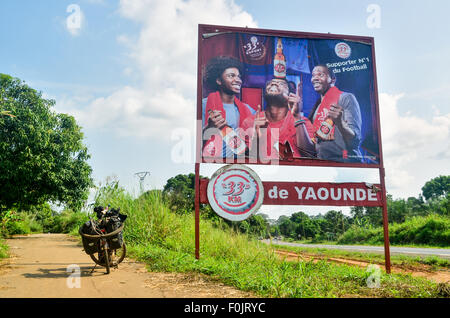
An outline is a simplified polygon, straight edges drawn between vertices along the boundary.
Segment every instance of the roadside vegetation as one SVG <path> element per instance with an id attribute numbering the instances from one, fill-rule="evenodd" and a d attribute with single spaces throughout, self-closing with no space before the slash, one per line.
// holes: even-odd
<path id="1" fill-rule="evenodd" d="M 384 241 L 383 230 L 383 221 L 381 208 L 375 207 L 352 207 L 349 215 L 345 215 L 339 210 L 331 210 L 324 214 L 308 215 L 300 210 L 288 216 L 281 215 L 277 220 L 271 219 L 266 214 L 257 214 L 242 222 L 233 223 L 220 219 L 207 205 L 203 205 L 201 209 L 202 213 L 213 222 L 225 223 L 240 232 L 259 238 L 280 238 L 286 241 L 300 241 L 310 243 L 339 244 L 360 244 L 383 245 Z M 439 247 L 443 248 L 450 247 L 450 176 L 439 176 L 425 183 L 419 196 L 405 199 L 393 199 L 391 195 L 387 196 L 390 242 L 394 246 Z M 169 179 L 162 193 L 172 211 L 178 214 L 189 213 L 194 210 L 194 174 L 176 176 Z"/>
<path id="2" fill-rule="evenodd" d="M 194 220 L 192 213 L 177 214 L 171 210 L 161 191 L 149 191 L 136 199 L 115 183 L 100 189 L 96 199 L 95 205 L 109 205 L 121 208 L 121 212 L 128 215 L 125 230 L 125 238 L 130 255 L 147 263 L 150 269 L 154 271 L 183 272 L 193 272 L 205 274 L 242 290 L 252 292 L 261 297 L 442 297 L 441 292 L 436 283 L 420 278 L 395 274 L 387 275 L 381 270 L 379 275 L 366 269 L 343 265 L 337 265 L 325 261 L 285 262 L 277 256 L 272 247 L 262 243 L 255 237 L 241 232 L 238 228 L 210 220 L 206 212 L 202 214 L 200 226 L 200 260 L 195 259 Z M 368 288 L 368 281 L 379 280 L 379 288 Z"/>
<path id="3" fill-rule="evenodd" d="M 77 233 L 80 226 L 88 220 L 88 215 L 83 212 L 75 212 L 71 210 L 64 210 L 60 212 L 53 211 L 48 204 L 41 204 L 43 205 L 33 207 L 29 210 L 22 210 L 18 212 L 12 209 L 4 212 L 2 215 L 0 227 L 0 237 L 6 238 L 15 235 L 23 235 L 37 233 Z"/>
<path id="4" fill-rule="evenodd" d="M 278 250 L 297 253 L 306 254 L 310 256 L 323 259 L 326 258 L 338 258 L 361 261 L 384 266 L 385 262 L 384 255 L 383 253 L 375 253 L 341 250 L 318 247 L 301 247 L 281 245 L 275 243 L 271 245 L 273 246 Z M 434 256 L 428 256 L 424 257 L 418 256 L 398 255 L 390 253 L 391 265 L 396 265 L 402 267 L 414 267 L 422 265 L 429 265 L 429 270 L 439 270 L 443 269 L 446 270 L 450 269 L 450 260 Z"/>
<path id="5" fill-rule="evenodd" d="M 389 240 L 392 245 L 422 245 L 444 247 L 450 247 L 450 217 L 436 214 L 430 214 L 426 216 L 417 216 L 406 219 L 403 223 L 394 223 L 389 226 Z M 369 228 L 365 228 L 358 226 L 353 226 L 348 230 L 342 234 L 337 241 L 338 244 L 361 244 L 378 245 L 383 244 L 384 240 L 383 231 L 383 227 Z"/>
<path id="6" fill-rule="evenodd" d="M 264 218 L 258 215 L 243 222 L 231 223 L 219 218 L 206 206 L 202 206 L 200 229 L 200 260 L 195 259 L 194 220 L 192 210 L 180 211 L 175 210 L 168 192 L 158 190 L 148 191 L 137 198 L 120 187 L 116 180 L 98 189 L 94 205 L 120 207 L 122 213 L 128 215 L 124 234 L 130 256 L 147 263 L 150 270 L 155 271 L 201 273 L 242 290 L 251 292 L 260 297 L 417 297 L 449 297 L 448 293 L 443 292 L 442 286 L 426 279 L 397 274 L 386 275 L 381 265 L 379 273 L 364 268 L 334 264 L 325 260 L 317 260 L 289 262 L 284 261 L 275 253 L 274 248 L 280 248 L 261 243 L 259 239 L 269 230 Z M 88 219 L 87 213 L 68 210 L 58 213 L 51 210 L 49 205 L 44 204 L 27 211 L 5 213 L 2 222 L 2 229 L 9 234 L 24 234 L 32 232 L 62 232 L 75 234 L 81 224 Z M 380 256 L 369 256 L 369 263 L 380 264 Z M 375 288 L 369 287 L 372 281 L 376 284 Z M 3 254 L 7 253 L 5 248 L 0 247 Z M 448 264 L 439 264 L 435 261 L 437 266 L 448 266 Z M 317 250 L 318 255 L 328 253 Z"/>
<path id="7" fill-rule="evenodd" d="M 334 264 L 324 261 L 286 262 L 280 259 L 271 246 L 262 243 L 260 239 L 280 236 L 286 239 L 297 240 L 345 242 L 379 242 L 379 228 L 382 223 L 381 212 L 378 208 L 353 208 L 349 217 L 338 211 L 330 211 L 324 215 L 309 216 L 300 211 L 273 221 L 265 214 L 257 214 L 241 222 L 229 222 L 217 216 L 208 205 L 201 205 L 200 242 L 200 260 L 194 258 L 194 174 L 171 177 L 163 190 L 148 191 L 136 198 L 113 181 L 98 189 L 94 204 L 118 208 L 128 216 L 124 233 L 130 255 L 147 263 L 151 270 L 161 271 L 202 273 L 245 291 L 250 291 L 262 297 L 450 297 L 449 293 L 431 281 L 404 275 L 386 275 L 382 270 L 378 273 L 361 268 Z M 82 209 L 93 183 L 91 176 L 92 170 L 87 162 L 90 157 L 81 128 L 71 115 L 57 113 L 52 109 L 56 101 L 43 98 L 41 94 L 20 80 L 0 73 L 0 215 L 0 257 L 8 257 L 8 249 L 1 239 L 17 234 L 44 233 L 67 233 L 76 234 L 78 229 L 89 217 Z M 448 247 L 450 207 L 450 176 L 440 176 L 427 182 L 418 198 L 399 199 L 387 198 L 393 241 L 403 244 L 429 244 Z M 49 201 L 63 206 L 62 212 L 52 211 Z"/>
<path id="8" fill-rule="evenodd" d="M 4 242 L 4 240 L 0 238 L 0 259 L 9 257 L 9 252 L 8 254 L 9 249 L 8 245 Z"/>

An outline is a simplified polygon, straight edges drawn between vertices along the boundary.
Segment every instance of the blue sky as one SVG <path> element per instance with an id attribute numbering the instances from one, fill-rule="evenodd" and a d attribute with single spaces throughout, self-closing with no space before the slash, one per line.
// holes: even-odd
<path id="1" fill-rule="evenodd" d="M 383 145 L 388 192 L 397 197 L 417 196 L 426 181 L 441 174 L 450 175 L 450 83 L 448 59 L 450 50 L 448 14 L 450 3 L 444 0 L 427 3 L 420 1 L 298 1 L 214 0 L 133 0 L 114 1 L 100 0 L 76 0 L 17 1 L 5 0 L 0 2 L 0 72 L 17 77 L 56 101 L 56 111 L 72 114 L 83 128 L 89 149 L 96 182 L 104 182 L 106 177 L 115 175 L 128 190 L 136 192 L 139 184 L 134 172 L 150 170 L 151 174 L 146 180 L 146 188 L 161 188 L 169 177 L 194 171 L 193 157 L 196 97 L 197 23 L 254 27 L 281 30 L 373 36 L 375 41 Z M 361 181 L 378 182 L 378 171 L 370 169 L 286 168 L 256 169 L 264 179 L 310 181 Z M 327 210 L 308 207 L 264 207 L 262 211 L 274 217 L 300 210 L 313 214 Z M 80 29 L 67 29 L 67 20 L 73 12 L 66 12 L 70 4 L 76 4 L 82 12 Z M 179 137 L 191 143 L 184 149 L 192 151 L 182 163 L 174 159 L 173 152 L 179 144 Z M 366 11 L 372 3 L 379 8 L 379 28 L 370 28 L 367 22 L 373 11 Z M 202 166 L 202 175 L 211 175 L 219 166 Z"/>

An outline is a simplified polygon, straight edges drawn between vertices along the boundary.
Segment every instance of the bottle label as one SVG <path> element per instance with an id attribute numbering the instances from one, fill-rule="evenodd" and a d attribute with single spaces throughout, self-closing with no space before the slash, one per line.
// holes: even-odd
<path id="1" fill-rule="evenodd" d="M 321 125 L 320 128 L 321 132 L 325 135 L 328 135 L 330 131 L 330 128 L 326 125 Z"/>
<path id="2" fill-rule="evenodd" d="M 274 70 L 274 76 L 279 77 L 286 77 L 286 65 L 285 61 L 280 60 L 276 60 L 278 61 L 275 61 Z"/>
<path id="3" fill-rule="evenodd" d="M 223 135 L 223 139 L 226 145 L 234 154 L 239 155 L 245 152 L 246 147 L 245 143 L 238 135 L 233 129 L 226 129 L 226 133 Z"/>
<path id="4" fill-rule="evenodd" d="M 332 135 L 333 123 L 328 120 L 326 120 L 322 122 L 319 128 L 316 133 L 321 139 L 326 140 L 332 140 L 334 139 Z"/>

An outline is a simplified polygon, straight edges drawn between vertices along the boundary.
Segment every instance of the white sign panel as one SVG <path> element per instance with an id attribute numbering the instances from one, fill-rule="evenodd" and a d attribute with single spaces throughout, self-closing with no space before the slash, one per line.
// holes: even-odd
<path id="1" fill-rule="evenodd" d="M 244 165 L 235 164 L 223 167 L 215 172 L 208 184 L 207 194 L 209 202 L 212 208 L 219 216 L 232 221 L 241 221 L 246 219 L 258 210 L 262 204 L 264 197 L 264 191 L 262 182 L 256 173 L 252 170 Z"/>

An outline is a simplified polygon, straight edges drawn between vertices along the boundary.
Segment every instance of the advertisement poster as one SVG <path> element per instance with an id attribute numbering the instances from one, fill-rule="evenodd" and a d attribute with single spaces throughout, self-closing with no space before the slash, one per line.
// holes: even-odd
<path id="1" fill-rule="evenodd" d="M 312 34 L 276 31 L 265 33 L 242 28 L 234 28 L 226 32 L 211 32 L 199 25 L 199 75 L 201 100 L 198 104 L 197 117 L 201 120 L 200 153 L 201 162 L 220 163 L 241 163 L 306 165 L 312 162 L 318 162 L 322 165 L 340 163 L 350 166 L 378 166 L 380 162 L 379 127 L 374 73 L 373 40 L 358 41 L 357 37 L 342 37 L 322 35 L 316 37 Z"/>

